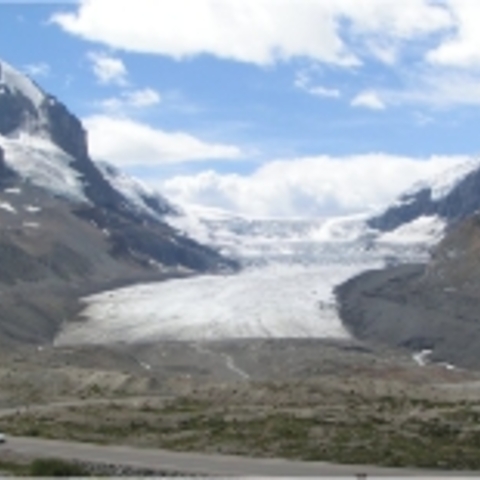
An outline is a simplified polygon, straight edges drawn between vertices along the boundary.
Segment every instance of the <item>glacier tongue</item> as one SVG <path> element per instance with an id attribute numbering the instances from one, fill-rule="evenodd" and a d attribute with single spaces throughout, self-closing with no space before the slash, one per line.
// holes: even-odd
<path id="1" fill-rule="evenodd" d="M 334 287 L 363 271 L 380 268 L 390 262 L 426 260 L 428 253 L 429 240 L 437 231 L 428 220 L 413 226 L 407 242 L 401 242 L 401 232 L 391 238 L 383 238 L 381 233 L 370 230 L 362 217 L 323 220 L 281 219 L 249 219 L 219 211 L 204 211 L 199 215 L 199 209 L 171 220 L 175 225 L 202 241 L 206 240 L 243 261 L 245 267 L 239 274 L 224 276 L 205 276 L 137 286 L 100 294 L 84 299 L 86 307 L 82 315 L 88 320 L 69 327 L 57 338 L 57 344 L 105 344 L 119 342 L 139 343 L 166 340 L 209 340 L 251 338 L 349 338 L 339 317 L 334 295 Z"/>
<path id="2" fill-rule="evenodd" d="M 330 285 L 342 282 L 362 269 L 355 265 L 312 267 L 272 265 L 261 268 L 251 268 L 237 275 L 225 276 L 208 276 L 133 287 L 101 294 L 87 299 L 87 307 L 83 314 L 89 320 L 64 331 L 57 339 L 57 344 L 98 344 L 120 342 L 149 342 L 157 340 L 213 340 L 243 338 L 348 338 L 348 334 L 339 321 Z"/>

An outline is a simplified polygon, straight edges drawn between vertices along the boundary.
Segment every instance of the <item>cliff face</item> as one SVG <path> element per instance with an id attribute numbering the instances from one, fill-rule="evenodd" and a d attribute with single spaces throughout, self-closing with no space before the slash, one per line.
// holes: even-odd
<path id="1" fill-rule="evenodd" d="M 0 134 L 7 135 L 21 128 L 25 128 L 27 124 L 38 122 L 38 113 L 30 99 L 29 99 L 20 92 L 14 92 L 4 86 L 2 94 L 0 94 L 0 110 L 2 113 L 0 116 Z M 0 63 L 0 69 L 2 68 Z"/>

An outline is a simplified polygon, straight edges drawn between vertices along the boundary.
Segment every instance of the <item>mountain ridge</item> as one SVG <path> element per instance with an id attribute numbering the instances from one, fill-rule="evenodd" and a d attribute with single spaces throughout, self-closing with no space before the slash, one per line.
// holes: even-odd
<path id="1" fill-rule="evenodd" d="M 480 167 L 480 160 L 476 159 L 449 170 L 439 177 L 435 177 L 429 182 L 422 182 L 407 192 L 399 196 L 397 200 L 383 211 L 371 218 L 367 224 L 373 228 L 383 231 L 391 231 L 422 216 L 437 216 L 451 225 L 473 214 L 480 209 Z"/>
<path id="2" fill-rule="evenodd" d="M 448 188 L 443 189 L 435 196 L 432 186 L 425 184 L 400 198 L 398 202 L 370 221 L 370 225 L 387 230 L 398 228 L 404 222 L 412 221 L 426 215 L 432 215 L 445 224 L 444 234 L 432 248 L 429 260 L 425 264 L 402 266 L 364 273 L 348 281 L 337 288 L 336 293 L 342 319 L 347 328 L 358 338 L 418 352 L 429 350 L 428 361 L 447 364 L 452 368 L 480 368 L 480 322 L 478 318 L 480 307 L 480 169 L 476 161 L 453 180 Z"/>

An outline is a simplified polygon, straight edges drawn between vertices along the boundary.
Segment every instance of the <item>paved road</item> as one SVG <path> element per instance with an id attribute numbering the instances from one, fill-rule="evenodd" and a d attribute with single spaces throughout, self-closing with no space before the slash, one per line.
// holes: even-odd
<path id="1" fill-rule="evenodd" d="M 366 474 L 370 476 L 396 477 L 400 476 L 428 476 L 429 472 L 420 472 L 372 467 L 344 466 L 315 462 L 296 462 L 277 459 L 258 459 L 230 456 L 211 455 L 171 452 L 162 450 L 144 449 L 120 446 L 106 446 L 60 441 L 15 437 L 10 437 L 5 445 L 0 446 L 0 450 L 5 449 L 37 458 L 44 457 L 53 457 L 68 460 L 77 460 L 95 463 L 103 463 L 170 472 L 180 472 L 184 474 L 193 474 L 235 476 L 262 476 L 266 477 L 279 476 L 297 477 L 302 476 L 345 476 L 356 479 L 357 474 Z M 432 479 L 443 475 L 438 472 L 430 473 Z M 443 474 L 451 478 L 454 472 Z"/>

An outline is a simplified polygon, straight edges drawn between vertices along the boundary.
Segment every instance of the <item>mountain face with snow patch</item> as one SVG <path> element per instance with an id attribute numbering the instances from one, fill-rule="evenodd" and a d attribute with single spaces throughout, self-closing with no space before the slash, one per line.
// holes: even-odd
<path id="1" fill-rule="evenodd" d="M 89 155 L 86 133 L 80 121 L 59 101 L 46 93 L 31 80 L 0 60 L 0 287 L 3 293 L 0 308 L 0 343 L 46 341 L 52 338 L 62 322 L 71 313 L 72 301 L 80 295 L 108 287 L 142 280 L 146 281 L 195 272 L 215 272 L 236 269 L 236 263 L 223 257 L 213 249 L 189 238 L 164 222 L 165 215 L 175 216 L 177 210 L 160 195 L 151 191 L 112 166 L 94 163 Z"/>
<path id="2" fill-rule="evenodd" d="M 113 167 L 94 163 L 89 156 L 86 133 L 81 123 L 63 104 L 44 92 L 32 81 L 4 62 L 0 62 L 0 157 L 8 170 L 16 173 L 19 179 L 40 187 L 75 204 L 73 211 L 78 213 L 81 217 L 98 223 L 100 228 L 115 230 L 116 244 L 122 244 L 126 255 L 132 257 L 159 263 L 177 264 L 196 270 L 207 270 L 221 264 L 222 260 L 215 252 L 179 235 L 161 220 L 166 213 L 174 214 L 174 208 L 159 195 L 149 191 L 138 182 L 130 179 Z M 143 233 L 151 241 L 145 242 L 141 237 Z M 158 248 L 153 247 L 157 236 Z M 126 232 L 123 236 L 120 226 Z M 189 249 L 186 254 L 182 249 Z"/>
<path id="3" fill-rule="evenodd" d="M 116 191 L 89 157 L 86 132 L 81 123 L 64 105 L 51 96 L 45 93 L 32 81 L 4 62 L 0 62 L 0 135 L 9 139 L 8 145 L 4 142 L 0 147 L 21 148 L 26 145 L 48 148 L 56 147 L 65 157 L 59 161 L 64 164 L 68 162 L 68 166 L 81 180 L 82 184 L 81 188 L 86 198 L 99 207 L 104 207 L 120 212 L 129 206 L 121 194 Z M 29 180 L 35 183 L 35 178 L 30 176 Z M 11 167 L 16 168 L 13 163 Z"/>
<path id="4" fill-rule="evenodd" d="M 422 182 L 404 194 L 393 204 L 384 211 L 369 221 L 369 226 L 382 231 L 392 231 L 421 217 L 437 217 L 450 225 L 470 216 L 480 209 L 480 161 L 473 160 L 450 170 L 428 182 Z"/>
<path id="5" fill-rule="evenodd" d="M 403 196 L 382 214 L 371 220 L 370 225 L 386 231 L 384 239 L 392 235 L 391 228 L 400 239 L 402 230 L 430 217 L 431 226 L 438 225 L 440 234 L 437 241 L 432 245 L 431 254 L 425 265 L 403 266 L 375 272 L 368 272 L 351 279 L 336 290 L 343 322 L 355 336 L 366 340 L 383 343 L 416 351 L 430 351 L 429 361 L 470 368 L 478 368 L 480 364 L 480 322 L 478 316 L 480 304 L 480 170 L 478 162 L 472 162 L 450 172 L 436 180 L 422 185 Z"/>

